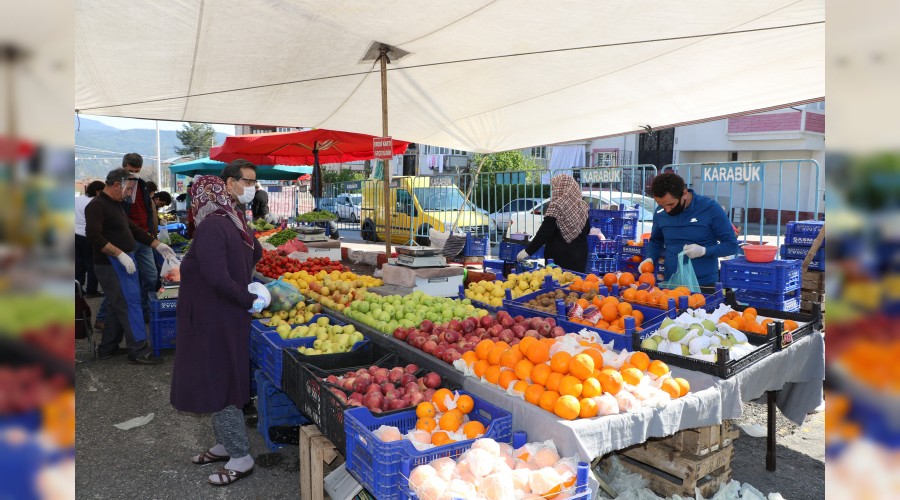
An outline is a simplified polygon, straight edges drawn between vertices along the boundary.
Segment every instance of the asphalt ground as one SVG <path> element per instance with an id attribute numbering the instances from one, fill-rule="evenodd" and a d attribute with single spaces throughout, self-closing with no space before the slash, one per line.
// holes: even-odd
<path id="1" fill-rule="evenodd" d="M 164 364 L 157 366 L 141 366 L 130 364 L 124 354 L 107 360 L 93 360 L 86 340 L 78 340 L 76 357 L 77 463 L 76 490 L 78 498 L 113 499 L 140 497 L 151 499 L 220 498 L 248 499 L 257 498 L 278 499 L 299 497 L 299 456 L 297 447 L 288 445 L 275 452 L 269 450 L 255 428 L 255 420 L 250 416 L 248 432 L 256 465 L 253 475 L 227 487 L 217 487 L 206 484 L 206 477 L 216 469 L 217 464 L 198 466 L 191 463 L 189 458 L 215 443 L 209 417 L 177 412 L 168 402 L 174 351 L 163 351 Z M 765 494 L 778 492 L 788 499 L 818 499 L 824 497 L 824 413 L 810 415 L 802 427 L 797 427 L 779 414 L 778 422 L 777 472 L 765 471 L 766 438 L 753 438 L 745 434 L 735 441 L 735 452 L 732 467 L 734 479 L 751 484 Z M 766 406 L 747 403 L 740 423 L 766 425 Z M 145 425 L 125 431 L 117 429 L 114 424 L 154 413 L 153 419 Z M 100 299 L 90 299 L 89 303 L 94 311 L 98 309 Z"/>

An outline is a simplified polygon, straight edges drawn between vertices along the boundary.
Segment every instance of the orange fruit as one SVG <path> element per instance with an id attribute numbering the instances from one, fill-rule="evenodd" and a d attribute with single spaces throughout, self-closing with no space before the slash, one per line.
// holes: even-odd
<path id="1" fill-rule="evenodd" d="M 486 430 L 484 426 L 480 421 L 472 420 L 463 425 L 462 431 L 468 439 L 474 439 L 479 437 L 484 434 Z"/>
<path id="2" fill-rule="evenodd" d="M 416 416 L 420 419 L 427 418 L 431 418 L 435 416 L 435 409 L 433 403 L 429 402 L 423 402 L 416 406 Z"/>
<path id="3" fill-rule="evenodd" d="M 486 360 L 488 356 L 489 352 L 494 345 L 493 341 L 489 339 L 486 339 L 481 341 L 476 345 L 475 352 L 479 359 Z"/>
<path id="4" fill-rule="evenodd" d="M 521 380 L 517 380 L 514 384 L 512 390 L 519 393 L 523 393 L 523 395 L 525 391 L 529 385 L 526 381 Z"/>
<path id="5" fill-rule="evenodd" d="M 651 273 L 641 273 L 638 279 L 638 283 L 647 284 L 651 286 L 655 285 L 656 281 L 655 276 Z"/>
<path id="6" fill-rule="evenodd" d="M 681 388 L 679 384 L 674 380 L 670 376 L 662 382 L 660 389 L 669 394 L 672 399 L 675 399 L 679 397 L 681 392 Z"/>
<path id="7" fill-rule="evenodd" d="M 751 315 L 756 316 L 758 315 L 758 311 L 753 307 L 748 307 L 742 312 L 745 314 L 753 314 Z"/>
<path id="8" fill-rule="evenodd" d="M 580 298 L 576 300 L 576 304 L 583 309 L 585 309 L 590 306 L 590 302 L 583 298 Z"/>
<path id="9" fill-rule="evenodd" d="M 605 297 L 601 300 L 601 304 L 603 305 L 610 304 L 615 305 L 617 306 L 619 302 L 618 298 L 614 296 L 610 295 Z"/>
<path id="10" fill-rule="evenodd" d="M 585 277 L 585 281 L 588 282 L 599 282 L 600 280 L 598 276 L 592 273 L 590 273 Z"/>
<path id="11" fill-rule="evenodd" d="M 618 283 L 620 287 L 624 287 L 629 286 L 635 283 L 635 279 L 633 274 L 628 272 L 623 272 L 619 278 Z"/>
<path id="12" fill-rule="evenodd" d="M 628 316 L 632 313 L 633 307 L 628 302 L 622 302 L 624 303 L 619 303 L 617 307 L 619 316 L 622 317 Z"/>
<path id="13" fill-rule="evenodd" d="M 490 365 L 486 360 L 482 359 L 477 361 L 473 367 L 473 370 L 476 377 L 483 377 Z"/>
<path id="14" fill-rule="evenodd" d="M 602 368 L 603 364 L 603 356 L 601 351 L 597 349 L 592 347 L 584 350 L 581 354 L 587 355 L 593 360 L 594 364 L 594 370 Z"/>
<path id="15" fill-rule="evenodd" d="M 546 411 L 553 412 L 556 403 L 560 396 L 558 392 L 550 390 L 552 391 L 546 391 L 541 394 L 539 401 L 539 406 Z"/>
<path id="16" fill-rule="evenodd" d="M 654 270 L 654 264 L 651 262 L 644 262 L 646 263 L 642 263 L 639 267 L 639 272 L 644 273 L 652 273 Z"/>
<path id="17" fill-rule="evenodd" d="M 649 357 L 646 353 L 642 352 L 636 352 L 632 354 L 629 360 L 629 363 L 639 370 L 643 372 L 647 370 L 649 366 L 651 361 Z"/>
<path id="18" fill-rule="evenodd" d="M 553 355 L 550 361 L 550 366 L 553 371 L 559 373 L 564 374 L 568 373 L 569 360 L 571 360 L 572 356 L 566 352 L 562 351 Z"/>
<path id="19" fill-rule="evenodd" d="M 516 376 L 518 378 L 521 380 L 528 380 L 531 378 L 531 374 L 534 367 L 534 364 L 530 361 L 526 359 L 520 359 L 516 364 L 513 369 Z"/>
<path id="20" fill-rule="evenodd" d="M 601 308 L 600 312 L 604 321 L 610 322 L 616 320 L 618 316 L 618 309 L 616 305 L 610 304 L 604 304 Z"/>
<path id="21" fill-rule="evenodd" d="M 595 326 L 596 328 L 605 330 L 609 329 L 609 323 L 603 320 L 599 320 Z"/>
<path id="22" fill-rule="evenodd" d="M 650 292 L 646 290 L 638 290 L 635 294 L 634 301 L 640 303 L 649 303 L 649 298 Z"/>
<path id="23" fill-rule="evenodd" d="M 559 391 L 559 386 L 561 382 L 564 375 L 557 372 L 553 372 L 548 375 L 545 386 L 548 390 L 555 391 Z"/>
<path id="24" fill-rule="evenodd" d="M 603 391 L 602 386 L 597 378 L 592 377 L 585 379 L 582 383 L 582 389 L 581 396 L 587 398 L 595 397 L 601 395 Z"/>
<path id="25" fill-rule="evenodd" d="M 462 412 L 456 409 L 445 412 L 439 419 L 438 422 L 439 429 L 450 432 L 456 432 L 461 427 L 463 418 L 462 417 Z"/>
<path id="26" fill-rule="evenodd" d="M 603 282 L 607 287 L 611 287 L 613 284 L 617 283 L 618 279 L 616 275 L 613 273 L 606 273 L 603 277 Z"/>
<path id="27" fill-rule="evenodd" d="M 637 327 L 641 326 L 644 321 L 644 317 L 643 313 L 639 310 L 632 310 L 631 315 L 634 318 L 635 322 L 635 326 Z"/>
<path id="28" fill-rule="evenodd" d="M 643 377 L 643 373 L 638 369 L 634 367 L 629 367 L 631 368 L 626 368 L 620 371 L 624 382 L 631 385 L 637 385 Z"/>
<path id="29" fill-rule="evenodd" d="M 550 348 L 549 343 L 544 343 L 543 340 L 530 345 L 527 349 L 526 357 L 533 363 L 536 365 L 547 362 L 550 358 L 549 352 Z"/>
<path id="30" fill-rule="evenodd" d="M 416 425 L 416 429 L 431 432 L 437 427 L 437 423 L 435 419 L 430 417 L 421 418 L 417 421 Z"/>
<path id="31" fill-rule="evenodd" d="M 502 369 L 499 376 L 497 383 L 502 389 L 507 390 L 510 384 L 518 380 L 515 375 L 515 373 L 511 370 L 506 369 Z"/>
<path id="32" fill-rule="evenodd" d="M 678 377 L 680 378 L 674 378 L 675 382 L 679 385 L 680 388 L 679 397 L 683 397 L 690 392 L 690 384 L 686 379 Z"/>
<path id="33" fill-rule="evenodd" d="M 597 416 L 598 412 L 598 407 L 596 401 L 592 398 L 584 398 L 580 400 L 580 407 L 579 418 L 591 418 Z"/>
<path id="34" fill-rule="evenodd" d="M 571 375 L 564 375 L 560 382 L 558 392 L 562 395 L 568 395 L 576 397 L 580 397 L 582 393 L 583 387 L 581 380 Z"/>
<path id="35" fill-rule="evenodd" d="M 615 396 L 623 388 L 624 382 L 621 374 L 613 370 L 602 371 L 598 380 L 602 386 L 603 392 L 607 392 Z"/>
<path id="36" fill-rule="evenodd" d="M 705 297 L 701 294 L 695 294 L 691 296 L 691 300 L 693 300 L 695 304 L 695 305 L 691 307 L 699 308 L 703 307 L 706 305 L 706 301 Z"/>
<path id="37" fill-rule="evenodd" d="M 634 288 L 628 288 L 622 292 L 622 297 L 623 299 L 628 301 L 632 301 L 636 300 L 636 298 L 638 291 Z"/>
<path id="38" fill-rule="evenodd" d="M 514 369 L 517 363 L 525 357 L 516 347 L 512 347 L 503 352 L 500 358 L 500 365 L 505 368 Z"/>
<path id="39" fill-rule="evenodd" d="M 434 393 L 432 397 L 432 402 L 437 409 L 442 412 L 447 412 L 447 407 L 444 399 L 448 398 L 453 399 L 453 394 L 450 390 L 445 388 L 441 388 Z"/>
<path id="40" fill-rule="evenodd" d="M 463 414 L 467 414 L 471 412 L 474 407 L 474 401 L 472 397 L 464 394 L 460 395 L 456 403 L 458 409 L 460 409 Z"/>
<path id="41" fill-rule="evenodd" d="M 580 380 L 584 380 L 592 375 L 595 365 L 593 358 L 587 354 L 581 353 L 570 358 L 568 365 L 567 372 Z"/>
<path id="42" fill-rule="evenodd" d="M 667 373 L 669 373 L 669 369 L 667 365 L 663 362 L 659 360 L 653 360 L 648 367 L 648 371 L 653 374 L 659 377 Z"/>
<path id="43" fill-rule="evenodd" d="M 539 384 L 532 384 L 528 386 L 525 392 L 525 400 L 530 403 L 535 405 L 539 404 L 541 395 L 545 392 L 545 388 Z"/>
<path id="44" fill-rule="evenodd" d="M 636 263 L 641 262 L 641 257 L 637 255 L 633 255 L 631 258 L 631 262 L 632 262 Z"/>
<path id="45" fill-rule="evenodd" d="M 567 420 L 573 420 L 579 417 L 581 408 L 579 400 L 575 397 L 570 395 L 564 395 L 559 397 L 555 403 L 553 412 L 558 416 Z"/>
<path id="46" fill-rule="evenodd" d="M 509 347 L 499 344 L 501 343 L 496 343 L 490 350 L 488 354 L 487 361 L 492 365 L 500 365 L 500 359 L 503 354 Z"/>
<path id="47" fill-rule="evenodd" d="M 532 370 L 531 374 L 531 378 L 532 382 L 536 384 L 545 385 L 549 375 L 553 372 L 548 364 L 536 364 Z"/>
<path id="48" fill-rule="evenodd" d="M 635 366 L 628 362 L 625 362 L 620 366 L 619 371 L 620 373 L 624 370 L 628 368 L 635 368 L 633 367 Z"/>
<path id="49" fill-rule="evenodd" d="M 479 359 L 475 351 L 468 351 L 462 355 L 462 358 L 469 367 L 473 367 L 474 365 Z"/>
<path id="50" fill-rule="evenodd" d="M 484 377 L 487 382 L 493 384 L 498 385 L 499 379 L 501 372 L 501 367 L 498 365 L 491 365 L 486 371 Z"/>
<path id="51" fill-rule="evenodd" d="M 798 324 L 796 321 L 788 319 L 784 321 L 784 330 L 787 331 L 792 331 L 798 328 Z"/>
<path id="52" fill-rule="evenodd" d="M 441 446 L 445 444 L 456 442 L 451 439 L 447 433 L 442 431 L 439 431 L 432 434 L 432 444 L 436 446 Z"/>
<path id="53" fill-rule="evenodd" d="M 538 341 L 538 339 L 531 337 L 525 337 L 520 340 L 517 346 L 523 356 L 527 354 L 527 350 L 529 346 L 533 343 Z"/>

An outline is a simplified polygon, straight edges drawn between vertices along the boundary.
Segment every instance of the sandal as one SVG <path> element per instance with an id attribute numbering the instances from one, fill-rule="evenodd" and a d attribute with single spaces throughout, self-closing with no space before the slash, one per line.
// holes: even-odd
<path id="1" fill-rule="evenodd" d="M 244 472 L 224 468 L 220 468 L 215 474 L 218 478 L 218 481 L 213 481 L 211 478 L 207 480 L 210 485 L 221 486 L 228 485 L 252 474 L 254 469 L 252 468 Z"/>
<path id="2" fill-rule="evenodd" d="M 228 456 L 220 456 L 212 453 L 208 450 L 207 450 L 197 456 L 191 458 L 191 462 L 198 465 L 205 465 L 211 463 L 225 461 L 227 461 L 231 458 Z"/>

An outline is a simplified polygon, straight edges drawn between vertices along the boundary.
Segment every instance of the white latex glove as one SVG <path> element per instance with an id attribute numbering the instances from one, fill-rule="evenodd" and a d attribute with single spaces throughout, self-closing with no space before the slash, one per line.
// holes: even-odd
<path id="1" fill-rule="evenodd" d="M 700 245 L 694 244 L 688 244 L 683 247 L 683 251 L 688 257 L 692 259 L 705 256 L 706 251 L 705 247 Z"/>
<path id="2" fill-rule="evenodd" d="M 176 253 L 171 247 L 164 243 L 160 243 L 155 249 L 164 259 L 171 258 L 176 259 Z"/>
<path id="3" fill-rule="evenodd" d="M 128 274 L 134 274 L 136 271 L 136 266 L 134 261 L 127 253 L 122 252 L 116 257 L 123 266 Z"/>
<path id="4" fill-rule="evenodd" d="M 525 250 L 521 250 L 517 255 L 517 262 L 521 262 L 525 260 L 529 257 L 529 255 Z"/>
<path id="5" fill-rule="evenodd" d="M 269 305 L 271 301 L 271 296 L 269 290 L 261 283 L 255 282 L 251 282 L 248 286 L 248 291 L 257 295 L 257 299 L 254 303 L 254 308 L 259 300 L 262 304 L 259 310 L 261 310 Z M 250 311 L 253 312 L 260 312 L 258 311 Z"/>
<path id="6" fill-rule="evenodd" d="M 254 314 L 259 313 L 266 307 L 265 299 L 259 297 L 254 300 L 252 307 L 247 311 Z"/>

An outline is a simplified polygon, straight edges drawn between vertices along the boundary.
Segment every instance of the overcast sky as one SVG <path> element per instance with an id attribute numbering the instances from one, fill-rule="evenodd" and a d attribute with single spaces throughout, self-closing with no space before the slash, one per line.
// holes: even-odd
<path id="1" fill-rule="evenodd" d="M 156 121 L 139 119 L 113 117 L 93 115 L 81 115 L 86 118 L 100 122 L 113 127 L 125 130 L 130 129 L 156 129 Z M 160 130 L 180 130 L 185 122 L 159 121 Z M 235 134 L 235 125 L 210 124 L 216 131 L 231 135 Z"/>

